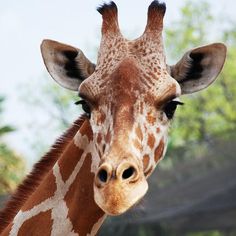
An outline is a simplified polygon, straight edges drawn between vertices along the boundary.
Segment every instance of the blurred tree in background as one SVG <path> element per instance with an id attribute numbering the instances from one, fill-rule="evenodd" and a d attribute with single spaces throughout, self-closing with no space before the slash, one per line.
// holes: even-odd
<path id="1" fill-rule="evenodd" d="M 216 30 L 214 26 L 218 19 L 213 16 L 210 10 L 210 5 L 205 1 L 194 1 L 188 0 L 181 10 L 181 18 L 176 22 L 171 25 L 171 28 L 166 29 L 166 46 L 168 53 L 168 58 L 172 58 L 172 63 L 177 61 L 187 50 L 202 45 L 213 42 L 222 41 L 228 46 L 228 54 L 224 68 L 214 85 L 201 92 L 183 97 L 182 100 L 185 104 L 184 106 L 179 108 L 176 114 L 171 130 L 169 149 L 168 155 L 172 157 L 171 162 L 175 160 L 180 161 L 181 158 L 192 158 L 203 154 L 211 143 L 212 139 L 219 139 L 235 138 L 236 122 L 236 102 L 236 85 L 235 87 L 236 73 L 235 67 L 236 61 L 236 34 L 235 25 L 230 25 L 230 29 L 225 29 L 222 27 L 223 23 L 219 21 L 220 27 L 220 31 Z M 174 158 L 175 153 L 171 149 L 182 148 L 186 149 L 181 157 Z M 169 163 L 170 159 L 166 158 Z M 190 147 L 190 152 L 187 147 Z M 196 150 L 196 155 L 193 154 Z"/>
<path id="2" fill-rule="evenodd" d="M 40 158 L 50 147 L 50 146 L 61 133 L 68 128 L 73 121 L 78 117 L 81 112 L 80 107 L 74 104 L 79 98 L 77 93 L 64 89 L 60 86 L 52 79 L 50 75 L 46 74 L 43 78 L 35 78 L 26 86 L 22 84 L 21 91 L 20 100 L 24 101 L 27 112 L 31 113 L 31 118 L 27 122 L 27 127 L 30 132 L 30 137 L 27 141 L 27 145 L 30 146 L 34 160 L 38 160 L 34 158 Z M 32 95 L 32 90 L 34 92 Z M 34 88 L 37 87 L 37 90 Z"/>
<path id="3" fill-rule="evenodd" d="M 14 131 L 14 127 L 7 125 L 1 125 L 0 128 L 0 194 L 12 192 L 16 187 L 22 179 L 24 175 L 24 169 L 25 171 L 24 164 L 25 164 L 19 155 L 18 155 L 4 142 L 3 137 L 7 134 Z M 1 116 L 3 112 L 3 106 L 4 98 L 0 96 L 0 119 L 1 121 Z"/>

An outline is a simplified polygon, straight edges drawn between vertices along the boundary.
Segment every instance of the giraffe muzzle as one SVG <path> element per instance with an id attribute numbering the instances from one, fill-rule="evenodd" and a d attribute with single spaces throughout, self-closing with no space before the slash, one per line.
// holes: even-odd
<path id="1" fill-rule="evenodd" d="M 119 165 L 115 167 L 108 162 L 104 162 L 98 169 L 97 173 L 95 177 L 94 188 L 94 197 L 95 201 L 100 208 L 105 211 L 106 214 L 111 215 L 118 215 L 123 213 L 126 211 L 141 199 L 145 194 L 148 188 L 148 185 L 143 173 L 135 164 L 128 161 L 122 161 Z"/>

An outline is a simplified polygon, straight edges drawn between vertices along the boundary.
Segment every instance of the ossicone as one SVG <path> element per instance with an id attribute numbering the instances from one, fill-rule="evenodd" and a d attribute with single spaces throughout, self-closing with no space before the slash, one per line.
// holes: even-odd
<path id="1" fill-rule="evenodd" d="M 103 19 L 102 30 L 102 34 L 111 33 L 120 33 L 118 21 L 118 9 L 116 5 L 112 0 L 110 3 L 105 3 L 97 8 L 97 11 L 101 14 Z"/>
<path id="2" fill-rule="evenodd" d="M 146 27 L 145 32 L 154 31 L 162 31 L 163 27 L 163 20 L 165 13 L 166 9 L 166 5 L 165 3 L 161 3 L 157 0 L 154 0 L 150 5 L 148 9 L 148 16 L 147 23 Z"/>

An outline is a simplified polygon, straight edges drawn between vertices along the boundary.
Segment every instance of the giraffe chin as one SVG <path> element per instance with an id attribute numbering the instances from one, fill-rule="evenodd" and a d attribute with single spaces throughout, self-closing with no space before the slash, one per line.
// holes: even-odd
<path id="1" fill-rule="evenodd" d="M 97 186 L 94 186 L 94 199 L 97 205 L 108 215 L 114 216 L 117 215 L 124 213 L 141 200 L 146 193 L 148 189 L 148 184 L 145 178 L 142 181 L 134 183 L 125 183 L 121 184 L 116 180 L 111 181 L 111 182 L 102 188 L 98 188 Z"/>

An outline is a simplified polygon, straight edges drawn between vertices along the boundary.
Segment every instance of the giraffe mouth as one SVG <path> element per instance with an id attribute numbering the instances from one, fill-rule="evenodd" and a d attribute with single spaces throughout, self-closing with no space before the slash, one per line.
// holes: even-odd
<path id="1" fill-rule="evenodd" d="M 106 214 L 116 216 L 114 215 L 119 215 L 125 212 L 131 208 L 139 202 L 143 197 L 146 193 L 148 189 L 148 184 L 145 178 L 143 176 L 142 180 L 139 181 L 135 183 L 119 183 L 119 181 L 115 180 L 111 181 L 110 183 L 106 185 L 102 188 L 100 188 L 95 185 L 94 186 L 94 199 L 96 203 Z"/>

